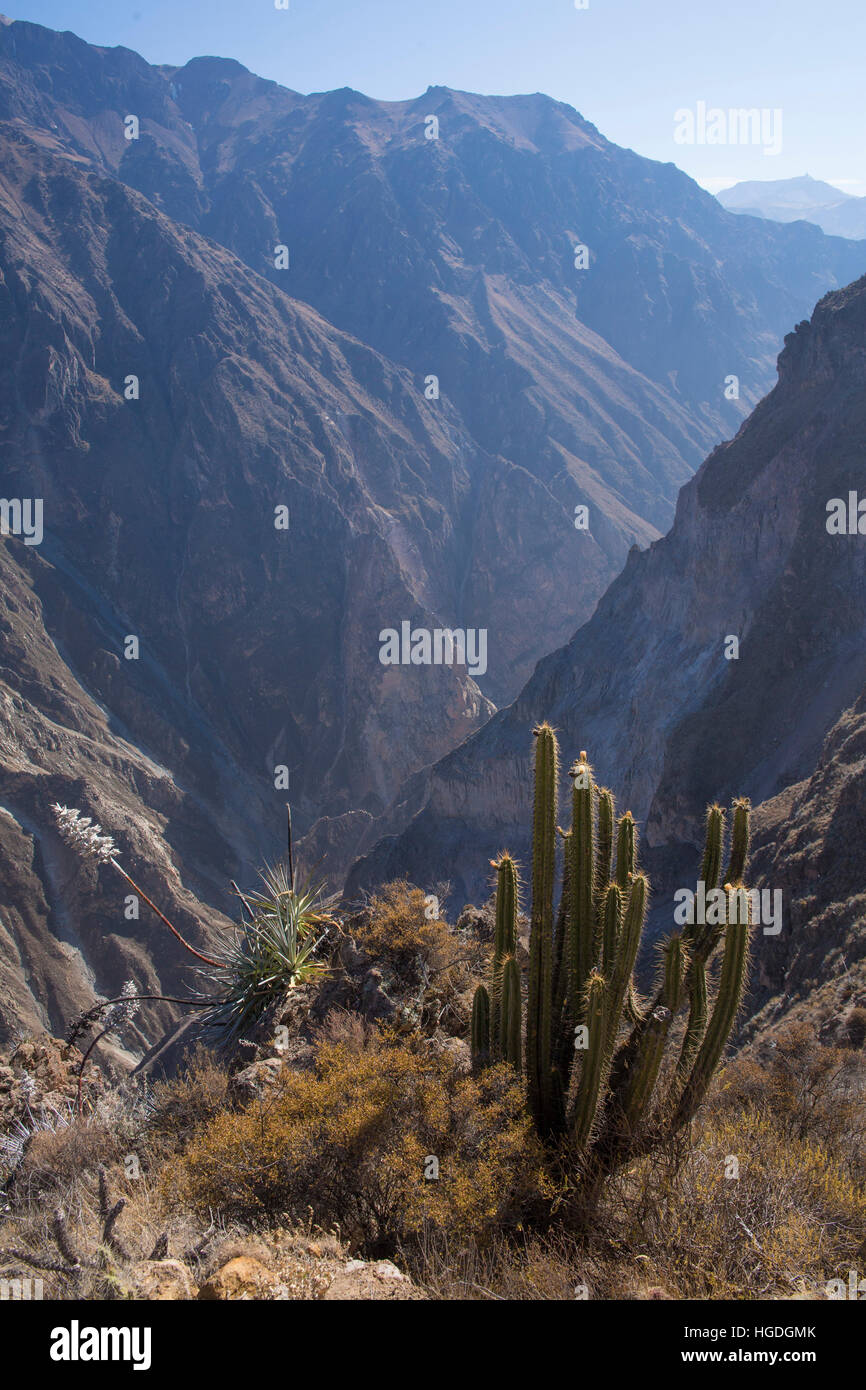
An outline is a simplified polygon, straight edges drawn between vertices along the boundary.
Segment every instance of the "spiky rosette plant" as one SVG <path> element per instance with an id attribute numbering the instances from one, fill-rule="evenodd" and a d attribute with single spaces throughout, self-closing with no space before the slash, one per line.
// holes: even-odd
<path id="1" fill-rule="evenodd" d="M 637 828 L 629 811 L 617 819 L 613 793 L 597 786 L 585 751 L 572 766 L 571 827 L 565 833 L 557 828 L 559 756 L 554 730 L 546 723 L 536 728 L 529 967 L 525 1009 L 525 1065 L 529 1104 L 539 1132 L 545 1137 L 567 1134 L 595 1179 L 674 1133 L 694 1116 L 722 1059 L 742 996 L 747 972 L 749 937 L 749 897 L 743 885 L 749 842 L 749 801 L 734 802 L 728 861 L 723 873 L 726 816 L 719 806 L 709 808 L 700 878 L 714 909 L 705 922 L 692 921 L 661 945 L 656 996 L 642 1002 L 634 985 L 634 972 L 647 912 L 650 885 L 637 864 Z M 521 1029 L 519 1015 L 520 980 L 514 955 L 519 884 L 515 863 L 507 853 L 497 862 L 496 937 L 489 1013 L 485 1011 L 486 988 L 480 985 L 472 1034 L 476 1065 L 503 1058 L 519 1065 Z M 663 1065 L 674 1019 L 683 1008 L 688 1012 L 676 1066 Z M 711 1008 L 708 1001 L 708 965 L 721 947 L 721 966 Z M 561 837 L 563 865 L 558 910 L 554 911 L 557 835 Z"/>
<path id="2" fill-rule="evenodd" d="M 288 863 L 265 868 L 260 875 L 265 889 L 245 895 L 231 882 L 242 904 L 241 923 L 226 930 L 212 928 L 214 947 L 209 955 L 193 947 L 118 862 L 119 850 L 111 836 L 79 810 L 56 804 L 52 807 L 62 839 L 82 857 L 114 869 L 142 898 L 185 949 L 207 968 L 199 971 L 208 986 L 192 998 L 126 991 L 118 998 L 100 1001 L 78 1018 L 69 1037 L 76 1042 L 81 1033 L 101 1019 L 102 1030 L 84 1055 L 81 1072 L 96 1044 L 133 1005 L 146 1001 L 165 1002 L 203 1010 L 202 1023 L 223 1042 L 230 1042 L 255 1022 L 271 1001 L 294 986 L 308 982 L 328 967 L 313 957 L 335 921 L 320 889 L 310 884 L 296 885 L 293 855 L 291 811 L 288 807 Z"/>
<path id="3" fill-rule="evenodd" d="M 315 980 L 327 967 L 314 956 L 334 920 L 323 901 L 321 890 L 310 884 L 295 885 L 291 872 L 281 864 L 261 870 L 263 890 L 239 895 L 247 916 L 238 927 L 214 931 L 214 966 L 199 973 L 208 981 L 208 1005 L 202 1017 L 203 1024 L 227 1041 L 239 1036 L 254 1024 L 271 1002 L 290 988 Z"/>

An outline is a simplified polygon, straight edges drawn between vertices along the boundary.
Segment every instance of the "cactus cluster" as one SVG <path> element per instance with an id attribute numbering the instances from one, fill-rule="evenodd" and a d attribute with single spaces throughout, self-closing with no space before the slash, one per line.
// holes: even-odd
<path id="1" fill-rule="evenodd" d="M 520 883 L 515 861 L 506 853 L 496 862 L 496 922 L 491 987 L 478 986 L 472 1020 L 472 1049 L 476 1067 L 503 1060 L 525 1071 L 529 1104 L 539 1132 L 545 1137 L 568 1133 L 582 1156 L 594 1156 L 596 1171 L 608 1171 L 686 1124 L 702 1101 L 729 1039 L 746 980 L 749 939 L 749 898 L 743 887 L 749 837 L 749 803 L 742 798 L 733 805 L 729 857 L 724 872 L 725 812 L 717 806 L 709 807 L 700 877 L 707 896 L 721 885 L 720 905 L 705 923 L 691 922 L 661 945 L 656 997 L 642 1001 L 634 984 L 634 971 L 647 911 L 650 884 L 637 865 L 637 827 L 629 811 L 617 819 L 613 793 L 597 786 L 585 752 L 572 767 L 571 829 L 557 827 L 558 747 L 553 729 L 546 722 L 536 729 L 529 956 L 524 1029 L 520 971 L 516 956 Z M 668 1068 L 664 1087 L 658 1084 L 672 1023 L 680 1009 L 688 1011 L 677 1063 Z M 708 1008 L 708 963 L 720 944 L 723 956 L 712 1009 Z M 561 891 L 556 913 L 554 907 L 558 840 L 562 851 Z"/>

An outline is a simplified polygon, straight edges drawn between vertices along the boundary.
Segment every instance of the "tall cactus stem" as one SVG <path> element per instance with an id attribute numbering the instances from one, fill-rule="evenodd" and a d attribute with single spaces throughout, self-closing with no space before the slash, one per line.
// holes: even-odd
<path id="1" fill-rule="evenodd" d="M 578 1082 L 576 1086 L 572 1114 L 572 1132 L 578 1148 L 583 1148 L 590 1138 L 598 1110 L 599 1092 L 604 1070 L 607 1027 L 606 1022 L 606 982 L 600 972 L 593 970 L 588 979 L 582 1012 L 583 1022 L 588 1034 L 588 1046 L 584 1053 Z"/>
<path id="2" fill-rule="evenodd" d="M 598 791 L 596 862 L 595 880 L 596 891 L 603 894 L 611 880 L 613 848 L 615 807 L 613 793 L 608 789 L 601 787 Z"/>
<path id="3" fill-rule="evenodd" d="M 503 1053 L 503 1031 L 501 1019 L 503 982 L 502 977 L 504 960 L 516 952 L 518 899 L 518 880 L 515 862 L 509 854 L 503 854 L 496 865 L 497 877 L 494 945 L 490 997 L 490 1026 L 491 1056 L 498 1057 Z"/>
<path id="4" fill-rule="evenodd" d="M 749 848 L 751 803 L 747 798 L 740 798 L 733 802 L 733 812 L 730 855 L 724 878 L 725 884 L 738 885 L 742 883 Z"/>
<path id="5" fill-rule="evenodd" d="M 681 1083 L 686 1080 L 697 1052 L 705 1033 L 708 1015 L 706 967 L 702 961 L 692 960 L 689 972 L 689 1012 L 687 1024 L 676 1069 L 676 1077 Z"/>
<path id="6" fill-rule="evenodd" d="M 484 985 L 479 985 L 474 994 L 472 1011 L 470 1043 L 472 1064 L 477 1071 L 490 1063 L 490 1001 L 488 991 Z"/>
<path id="7" fill-rule="evenodd" d="M 594 905 L 594 785 L 586 754 L 582 752 L 580 760 L 570 770 L 573 781 L 572 808 L 572 835 L 570 948 L 569 959 L 569 998 L 572 1004 L 571 1020 L 574 1024 L 580 1021 L 588 978 L 595 964 L 596 927 Z"/>
<path id="8" fill-rule="evenodd" d="M 606 1050 L 609 1055 L 613 1050 L 627 992 L 629 988 L 642 934 L 648 900 L 648 882 L 643 873 L 633 877 L 620 933 L 618 950 L 609 985 L 610 1006 L 608 1014 L 608 1034 L 606 1042 Z"/>
<path id="9" fill-rule="evenodd" d="M 673 1014 L 665 1004 L 659 1004 L 652 1011 L 642 1032 L 635 1059 L 620 1101 L 625 1134 L 631 1135 L 648 1112 Z"/>
<path id="10" fill-rule="evenodd" d="M 603 923 L 602 932 L 602 972 L 607 980 L 612 980 L 614 972 L 622 929 L 623 903 L 622 894 L 617 884 L 609 884 L 604 894 L 602 914 Z"/>
<path id="11" fill-rule="evenodd" d="M 536 729 L 531 918 L 529 979 L 527 1013 L 527 1071 L 530 1105 L 538 1127 L 544 1134 L 554 1123 L 551 1059 L 552 1033 L 553 902 L 556 852 L 556 814 L 558 771 L 558 751 L 554 730 L 545 722 Z"/>
<path id="12" fill-rule="evenodd" d="M 635 872 L 637 853 L 637 839 L 635 822 L 630 812 L 626 812 L 618 821 L 617 846 L 616 881 L 622 892 L 627 892 L 630 878 Z"/>
<path id="13" fill-rule="evenodd" d="M 718 885 L 721 865 L 724 831 L 724 810 L 716 804 L 707 808 L 705 840 L 705 845 L 701 864 L 699 881 L 703 881 L 707 894 Z"/>
<path id="14" fill-rule="evenodd" d="M 502 1004 L 502 1051 L 504 1059 L 508 1062 L 519 1072 L 521 1068 L 521 997 L 520 974 L 516 959 L 512 956 L 504 962 L 503 971 Z"/>
<path id="15" fill-rule="evenodd" d="M 663 948 L 663 974 L 662 1003 L 673 1013 L 677 1012 L 682 996 L 688 958 L 686 949 L 682 936 L 678 934 L 668 939 Z"/>
<path id="16" fill-rule="evenodd" d="M 690 1120 L 705 1096 L 713 1075 L 719 1064 L 730 1035 L 741 1000 L 746 976 L 750 930 L 748 922 L 735 921 L 728 924 L 725 934 L 725 944 L 718 990 L 712 1014 L 691 1072 L 681 1095 L 674 1119 L 674 1126 L 678 1127 Z"/>

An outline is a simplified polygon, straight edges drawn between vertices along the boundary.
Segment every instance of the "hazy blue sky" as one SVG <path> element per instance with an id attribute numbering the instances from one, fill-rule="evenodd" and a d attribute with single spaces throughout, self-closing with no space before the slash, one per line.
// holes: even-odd
<path id="1" fill-rule="evenodd" d="M 655 159 L 671 160 L 714 191 L 742 178 L 785 178 L 807 172 L 856 193 L 866 193 L 866 102 L 863 97 L 866 44 L 865 0 L 604 0 L 590 0 L 587 10 L 576 9 L 575 0 L 290 0 L 288 11 L 275 9 L 275 0 L 18 0 L 10 16 L 73 31 L 92 43 L 133 47 L 150 61 L 179 64 L 201 53 L 232 57 L 258 73 L 304 93 L 349 86 L 381 99 L 405 99 L 435 84 L 488 93 L 544 92 L 576 107 L 609 138 Z M 701 101 L 709 108 L 781 109 L 781 152 L 766 156 L 759 144 L 679 144 L 674 141 L 675 112 L 696 109 Z"/>

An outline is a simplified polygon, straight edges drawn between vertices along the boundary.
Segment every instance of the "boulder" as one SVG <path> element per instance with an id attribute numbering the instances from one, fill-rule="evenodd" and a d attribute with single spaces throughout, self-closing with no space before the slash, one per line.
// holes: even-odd
<path id="1" fill-rule="evenodd" d="M 289 1288 L 279 1276 L 254 1257 L 241 1255 L 230 1260 L 208 1279 L 198 1292 L 198 1299 L 203 1301 L 218 1300 L 226 1301 L 275 1300 L 287 1300 L 290 1296 Z"/>

